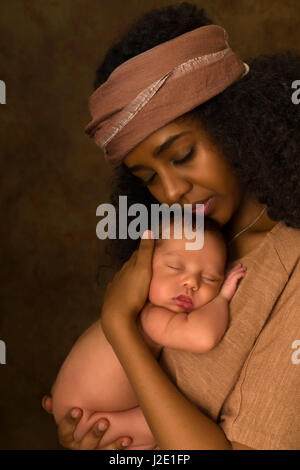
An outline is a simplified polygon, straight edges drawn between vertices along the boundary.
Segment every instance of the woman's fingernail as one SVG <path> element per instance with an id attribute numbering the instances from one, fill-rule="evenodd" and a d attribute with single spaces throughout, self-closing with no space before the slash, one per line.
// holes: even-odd
<path id="1" fill-rule="evenodd" d="M 79 410 L 73 409 L 75 410 L 72 410 L 71 414 L 72 418 L 76 419 L 76 417 L 77 419 L 80 413 Z"/>
<path id="2" fill-rule="evenodd" d="M 102 421 L 100 421 L 98 425 L 98 429 L 101 431 L 103 431 L 107 429 L 108 425 L 106 422 Z"/>
<path id="3" fill-rule="evenodd" d="M 122 446 L 125 447 L 129 445 L 130 444 L 130 440 L 126 439 L 124 439 L 121 443 Z"/>
<path id="4" fill-rule="evenodd" d="M 147 230 L 143 233 L 142 238 L 143 239 L 152 239 L 154 238 L 153 233 L 151 230 Z"/>

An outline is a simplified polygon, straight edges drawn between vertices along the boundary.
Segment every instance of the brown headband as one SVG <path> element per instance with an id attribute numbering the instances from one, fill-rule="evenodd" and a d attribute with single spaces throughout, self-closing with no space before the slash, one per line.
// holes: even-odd
<path id="1" fill-rule="evenodd" d="M 89 100 L 89 107 L 92 119 L 85 128 L 86 132 L 104 152 L 105 159 L 112 164 L 120 162 L 138 144 L 155 131 L 221 92 L 248 72 L 250 68 L 229 48 L 227 31 L 217 25 L 209 25 L 198 28 L 152 48 L 124 62 L 113 71 L 105 82 L 94 91 Z"/>

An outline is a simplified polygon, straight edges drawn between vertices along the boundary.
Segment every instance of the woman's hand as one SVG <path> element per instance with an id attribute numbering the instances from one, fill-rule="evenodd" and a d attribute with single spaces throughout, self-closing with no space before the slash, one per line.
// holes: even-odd
<path id="1" fill-rule="evenodd" d="M 103 418 L 96 422 L 90 430 L 85 435 L 81 441 L 75 441 L 73 435 L 76 427 L 82 416 L 82 411 L 78 408 L 73 408 L 62 420 L 58 426 L 58 435 L 59 443 L 64 447 L 73 450 L 120 450 L 124 449 L 130 445 L 133 440 L 129 437 L 122 437 L 104 447 L 99 447 L 99 444 L 104 434 L 108 428 L 109 424 L 108 420 Z M 48 413 L 52 414 L 52 397 L 45 395 L 42 400 L 42 406 Z M 107 421 L 107 428 L 101 431 L 98 427 L 99 423 Z M 77 416 L 73 418 L 72 414 L 75 410 L 77 412 Z M 122 445 L 123 441 L 126 445 Z"/>
<path id="2" fill-rule="evenodd" d="M 143 307 L 148 297 L 149 290 L 152 274 L 152 258 L 155 240 L 151 238 L 146 238 L 149 232 L 151 237 L 152 231 L 145 231 L 141 239 L 139 247 L 123 265 L 120 271 L 116 273 L 112 281 L 108 284 L 103 303 L 101 317 L 101 322 L 104 333 L 108 338 L 110 330 L 116 327 L 120 328 L 120 322 L 128 322 L 135 319 Z"/>

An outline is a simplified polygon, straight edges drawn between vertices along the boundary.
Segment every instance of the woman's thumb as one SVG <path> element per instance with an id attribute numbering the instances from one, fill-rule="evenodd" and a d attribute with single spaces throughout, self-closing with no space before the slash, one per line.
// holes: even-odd
<path id="1" fill-rule="evenodd" d="M 146 230 L 143 234 L 141 238 L 142 239 L 154 239 L 154 236 L 152 231 L 150 230 Z"/>
<path id="2" fill-rule="evenodd" d="M 143 234 L 141 238 L 138 253 L 138 262 L 146 261 L 144 256 L 152 256 L 154 245 L 154 236 L 152 231 L 150 230 L 146 230 Z"/>

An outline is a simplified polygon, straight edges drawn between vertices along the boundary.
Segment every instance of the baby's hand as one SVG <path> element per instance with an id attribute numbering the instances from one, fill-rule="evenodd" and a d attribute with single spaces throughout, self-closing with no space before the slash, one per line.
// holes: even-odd
<path id="1" fill-rule="evenodd" d="M 241 263 L 240 263 L 226 273 L 224 281 L 219 295 L 223 296 L 223 297 L 229 301 L 231 300 L 235 292 L 237 287 L 237 283 L 240 278 L 244 277 L 246 273 L 247 267 L 243 267 Z"/>

